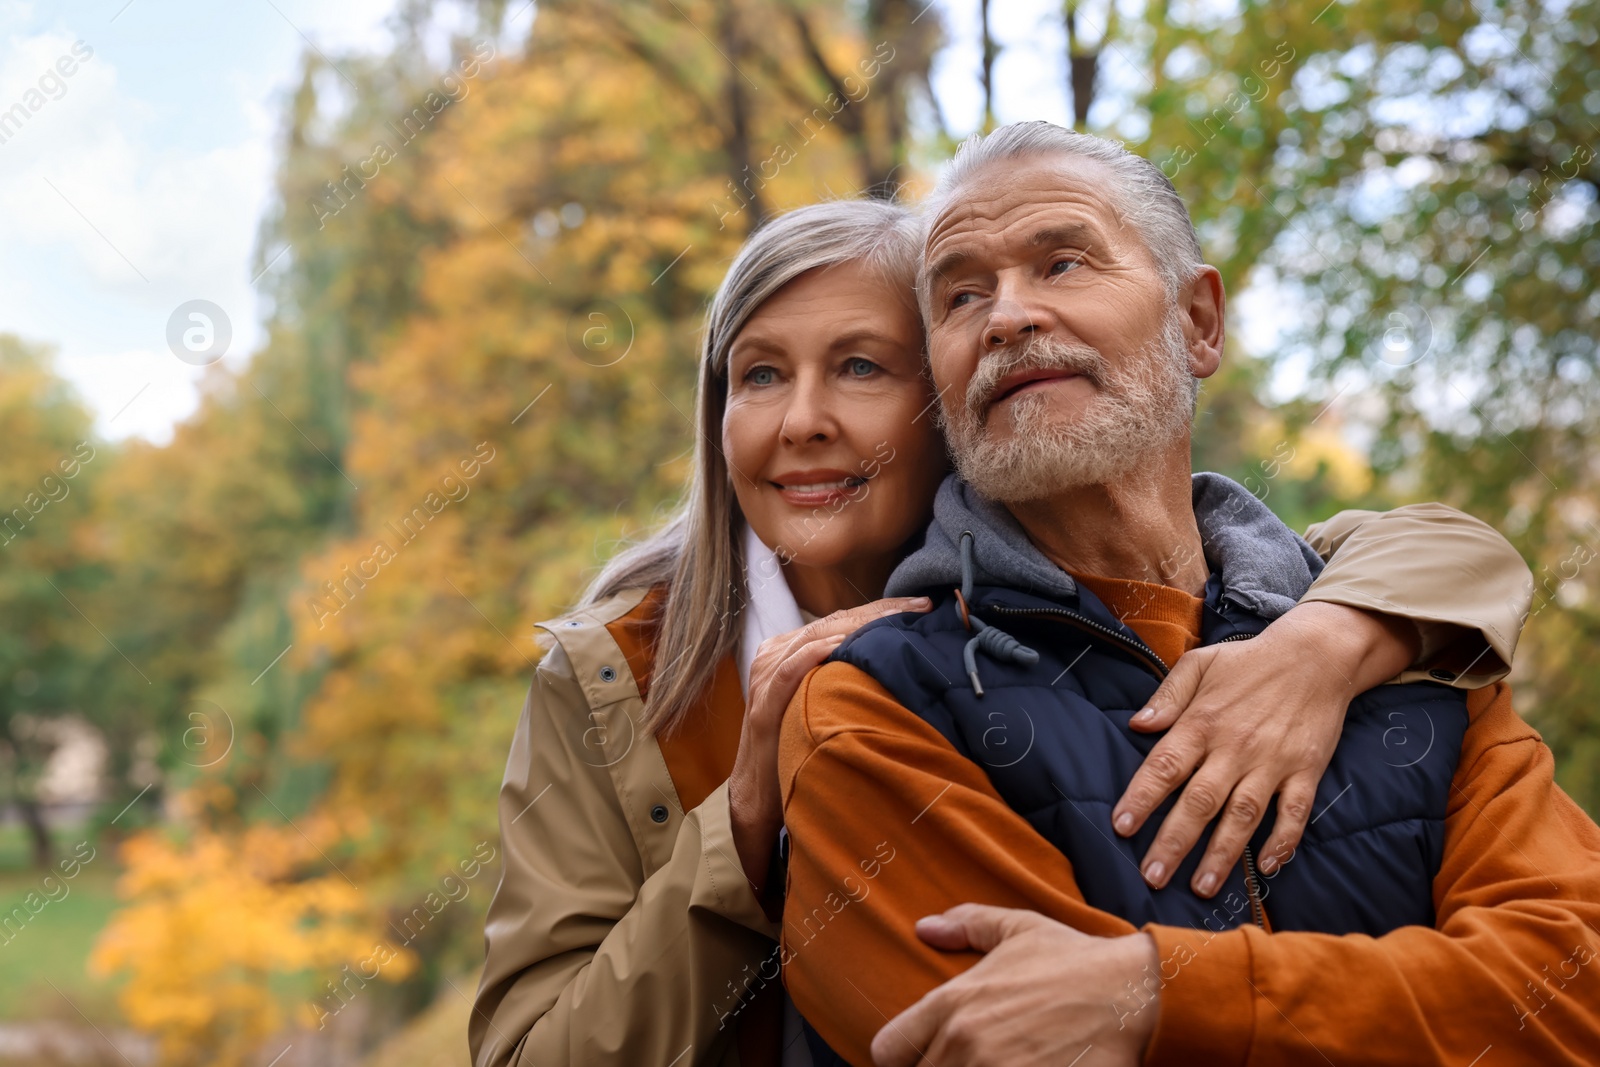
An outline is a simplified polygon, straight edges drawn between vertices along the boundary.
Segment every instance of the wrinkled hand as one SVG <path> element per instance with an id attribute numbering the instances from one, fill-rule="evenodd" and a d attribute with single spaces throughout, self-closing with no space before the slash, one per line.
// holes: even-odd
<path id="1" fill-rule="evenodd" d="M 1166 817 L 1142 864 L 1147 882 L 1163 887 L 1214 816 L 1223 813 L 1190 885 L 1199 896 L 1211 897 L 1238 860 L 1275 794 L 1279 796 L 1277 818 L 1258 865 L 1268 875 L 1293 855 L 1308 822 L 1319 782 L 1330 761 L 1352 698 L 1402 672 L 1418 654 L 1416 629 L 1403 620 L 1333 604 L 1314 602 L 1297 605 L 1253 640 L 1208 646 L 1185 653 L 1147 706 L 1129 721 L 1133 729 L 1150 732 L 1171 728 L 1147 756 L 1113 811 L 1113 826 L 1123 837 L 1136 832 L 1158 805 L 1188 778 L 1182 795 Z"/>
<path id="2" fill-rule="evenodd" d="M 1131 1067 L 1139 1063 L 1156 1025 L 1160 983 L 1145 983 L 1147 998 L 1138 1002 L 1125 984 L 1159 972 L 1154 940 L 1142 932 L 1114 938 L 1093 937 L 1034 912 L 967 903 L 917 922 L 917 933 L 927 943 L 945 951 L 975 950 L 987 954 L 971 969 L 936 988 L 877 1032 L 870 1049 L 876 1067 L 915 1067 L 923 1062 L 943 1067 L 1058 1065 L 1071 1063 L 1078 1067 Z"/>
<path id="3" fill-rule="evenodd" d="M 783 714 L 805 675 L 829 656 L 851 633 L 873 620 L 904 612 L 929 610 L 932 602 L 926 597 L 882 599 L 822 617 L 798 629 L 763 641 L 752 661 L 749 680 L 749 697 L 734 765 L 728 782 L 733 839 L 746 875 L 759 895 L 764 885 L 782 818 L 777 766 L 779 737 Z"/>

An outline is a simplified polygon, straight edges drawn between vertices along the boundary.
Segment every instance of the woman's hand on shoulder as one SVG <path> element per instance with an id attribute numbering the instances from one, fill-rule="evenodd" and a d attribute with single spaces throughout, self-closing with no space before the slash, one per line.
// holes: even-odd
<path id="1" fill-rule="evenodd" d="M 1351 699 L 1402 672 L 1418 653 L 1415 627 L 1401 619 L 1339 605 L 1313 602 L 1298 605 L 1252 640 L 1206 646 L 1184 654 L 1148 704 L 1129 723 L 1142 733 L 1171 729 L 1149 753 L 1112 812 L 1113 828 L 1124 837 L 1136 832 L 1156 808 L 1181 785 L 1184 791 L 1167 815 L 1140 867 L 1150 885 L 1163 887 L 1219 812 L 1223 813 L 1190 885 L 1199 896 L 1211 897 L 1240 858 L 1275 794 L 1279 798 L 1273 831 L 1261 852 L 1260 869 L 1268 874 L 1292 857 L 1310 819 L 1317 789 L 1339 739 Z"/>
<path id="2" fill-rule="evenodd" d="M 931 603 L 927 597 L 882 599 L 816 619 L 798 629 L 765 640 L 758 649 L 750 669 L 748 698 L 739 746 L 728 787 L 734 840 L 748 878 L 759 890 L 763 885 L 782 819 L 777 766 L 779 736 L 783 715 L 805 675 L 829 656 L 851 634 L 869 622 L 899 613 L 930 610 Z"/>

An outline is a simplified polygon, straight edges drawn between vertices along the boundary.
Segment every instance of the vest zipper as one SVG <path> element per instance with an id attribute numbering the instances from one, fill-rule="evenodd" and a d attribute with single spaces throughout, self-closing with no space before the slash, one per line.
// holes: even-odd
<path id="1" fill-rule="evenodd" d="M 1076 627 L 1109 639 L 1146 662 L 1158 678 L 1165 679 L 1171 670 L 1159 656 L 1142 641 L 1130 638 L 1094 620 L 1063 609 L 1034 609 L 1010 608 L 1003 606 L 985 606 L 982 613 L 1021 616 L 1043 616 L 1059 618 Z"/>
<path id="2" fill-rule="evenodd" d="M 1245 880 L 1251 908 L 1252 921 L 1261 929 L 1270 933 L 1271 928 L 1267 920 L 1261 889 L 1260 877 L 1257 870 L 1252 849 L 1247 845 L 1242 852 L 1246 875 Z M 1240 632 L 1212 643 L 1218 644 L 1251 639 L 1258 635 L 1248 632 Z"/>
<path id="3" fill-rule="evenodd" d="M 1104 625 L 1086 617 L 1063 609 L 1030 609 L 990 606 L 983 609 L 986 613 L 1020 616 L 1045 616 L 1059 618 L 1076 627 L 1109 639 L 1145 661 L 1158 678 L 1165 679 L 1171 670 L 1160 657 L 1142 641 L 1130 638 Z M 1241 632 L 1211 643 L 1218 644 L 1250 639 L 1258 635 L 1254 633 Z"/>
<path id="4" fill-rule="evenodd" d="M 1122 647 L 1144 661 L 1162 680 L 1170 673 L 1170 669 L 1159 656 L 1143 642 L 1126 636 L 1096 621 L 1063 609 L 1027 609 L 998 606 L 989 606 L 983 609 L 985 613 L 1018 616 L 1042 616 L 1058 618 L 1077 628 L 1083 629 L 1105 638 Z M 1262 929 L 1270 932 L 1252 850 L 1246 845 L 1243 856 L 1246 872 L 1246 886 L 1249 897 L 1253 922 Z M 1257 634 L 1240 632 L 1212 643 L 1218 644 L 1251 639 Z"/>
<path id="5" fill-rule="evenodd" d="M 1260 888 L 1260 881 L 1255 864 L 1252 849 L 1247 845 L 1242 852 L 1246 875 L 1245 880 L 1251 908 L 1252 921 L 1264 931 L 1270 932 Z"/>

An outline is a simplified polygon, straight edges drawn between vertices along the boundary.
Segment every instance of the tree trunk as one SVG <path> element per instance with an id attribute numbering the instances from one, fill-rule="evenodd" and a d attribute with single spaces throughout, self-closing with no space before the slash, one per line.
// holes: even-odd
<path id="1" fill-rule="evenodd" d="M 17 807 L 29 836 L 34 866 L 41 869 L 49 868 L 53 862 L 54 855 L 53 842 L 40 805 L 35 798 L 28 797 L 17 800 Z"/>
<path id="2" fill-rule="evenodd" d="M 730 122 L 729 133 L 725 143 L 730 175 L 737 197 L 745 203 L 746 209 L 742 214 L 747 223 L 746 232 L 753 231 L 765 217 L 766 207 L 760 191 L 761 177 L 753 168 L 749 127 L 749 105 L 744 74 L 740 62 L 745 52 L 737 20 L 735 0 L 724 0 L 719 6 L 718 33 L 721 49 L 726 55 L 728 69 L 724 86 Z"/>
<path id="3" fill-rule="evenodd" d="M 867 5 L 865 25 L 868 42 L 893 42 L 894 58 L 881 66 L 873 92 L 876 102 L 877 123 L 866 123 L 863 133 L 871 147 L 865 185 L 868 194 L 879 199 L 895 199 L 899 192 L 899 174 L 908 154 L 906 116 L 908 87 L 927 77 L 931 64 L 931 44 L 938 32 L 935 18 L 921 19 L 929 10 L 924 0 L 873 0 Z"/>
<path id="4" fill-rule="evenodd" d="M 1093 102 L 1100 47 L 1104 46 L 1104 40 L 1092 50 L 1086 50 L 1080 47 L 1077 29 L 1076 0 L 1066 0 L 1063 11 L 1067 42 L 1068 88 L 1071 95 L 1075 129 L 1086 132 L 1088 114 Z"/>
<path id="5" fill-rule="evenodd" d="M 1094 98 L 1098 58 L 1098 52 L 1070 56 L 1070 69 L 1075 129 L 1086 131 L 1088 114 Z"/>
<path id="6" fill-rule="evenodd" d="M 984 99 L 984 110 L 983 128 L 986 133 L 995 127 L 993 68 L 998 49 L 992 36 L 990 18 L 990 0 L 980 0 L 980 19 L 982 39 L 981 80 Z"/>

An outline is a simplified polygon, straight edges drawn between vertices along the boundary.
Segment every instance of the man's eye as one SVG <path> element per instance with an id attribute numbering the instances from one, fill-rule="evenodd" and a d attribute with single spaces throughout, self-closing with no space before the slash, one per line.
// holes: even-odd
<path id="1" fill-rule="evenodd" d="M 757 366 L 748 371 L 745 377 L 745 381 L 752 385 L 763 386 L 773 384 L 776 380 L 776 373 L 773 368 L 766 366 Z"/>
<path id="2" fill-rule="evenodd" d="M 1049 271 L 1051 275 L 1060 275 L 1065 273 L 1080 265 L 1081 260 L 1080 256 L 1067 259 L 1059 260 L 1052 264 Z"/>
<path id="3" fill-rule="evenodd" d="M 869 359 L 858 357 L 851 360 L 849 364 L 850 373 L 856 377 L 866 377 L 878 370 L 878 365 Z"/>

